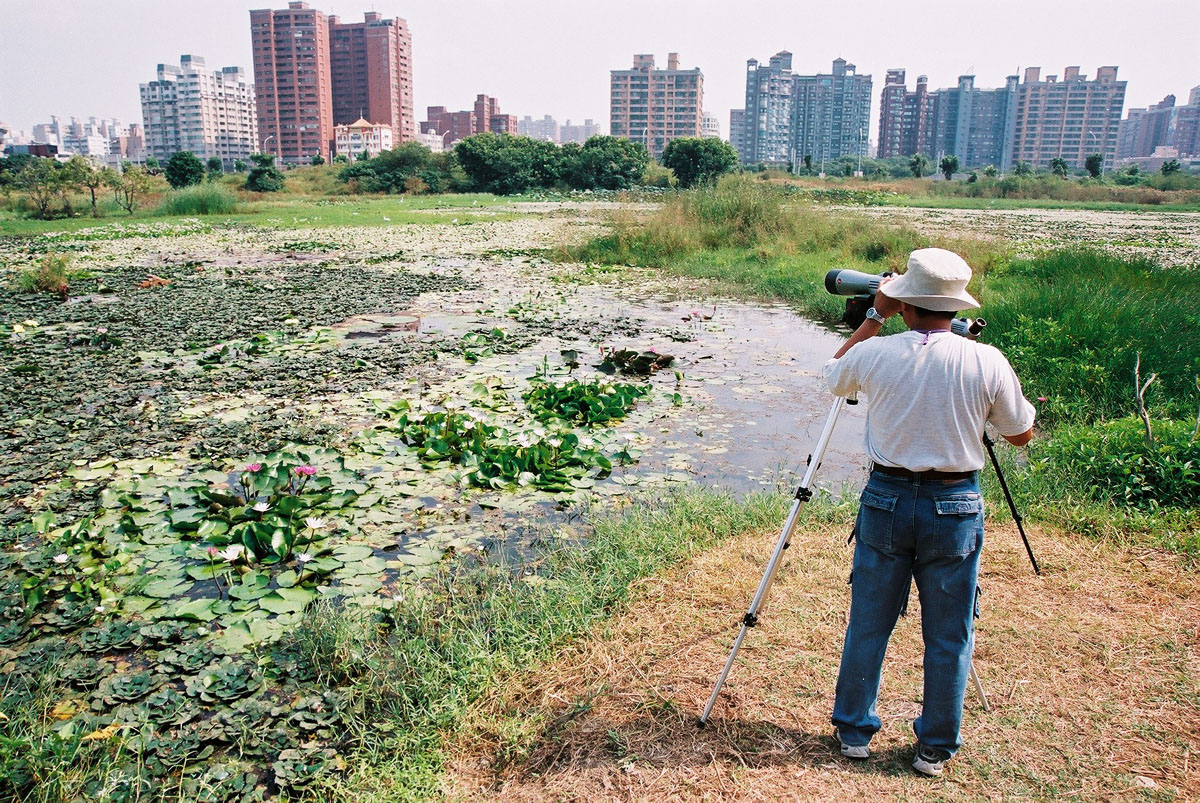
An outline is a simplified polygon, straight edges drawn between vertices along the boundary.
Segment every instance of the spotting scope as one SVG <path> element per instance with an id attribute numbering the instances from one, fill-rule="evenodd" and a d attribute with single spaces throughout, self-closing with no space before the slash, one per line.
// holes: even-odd
<path id="1" fill-rule="evenodd" d="M 867 309 L 874 305 L 874 298 L 883 279 L 892 273 L 869 274 L 849 269 L 834 269 L 827 272 L 825 279 L 825 288 L 830 294 L 854 297 L 847 299 L 843 321 L 854 328 L 862 324 Z M 955 318 L 951 325 L 951 331 L 959 336 L 976 338 L 987 324 L 985 319 Z"/>

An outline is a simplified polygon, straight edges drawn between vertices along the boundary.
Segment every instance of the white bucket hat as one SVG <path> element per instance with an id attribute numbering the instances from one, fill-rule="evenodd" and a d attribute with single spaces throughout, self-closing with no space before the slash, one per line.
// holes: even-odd
<path id="1" fill-rule="evenodd" d="M 926 248 L 913 251 L 910 255 L 905 273 L 880 287 L 879 291 L 891 298 L 927 309 L 939 311 L 956 311 L 967 308 L 979 308 L 980 304 L 965 290 L 972 276 L 971 267 L 958 255 L 948 250 L 937 248 Z"/>

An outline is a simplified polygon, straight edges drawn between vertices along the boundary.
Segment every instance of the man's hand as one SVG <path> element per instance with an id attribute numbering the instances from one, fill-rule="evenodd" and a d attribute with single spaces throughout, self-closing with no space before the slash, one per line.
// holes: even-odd
<path id="1" fill-rule="evenodd" d="M 897 277 L 889 276 L 882 279 L 875 297 L 874 307 L 877 312 L 886 319 L 900 312 L 900 308 L 901 302 L 888 296 L 884 291 L 887 284 Z"/>

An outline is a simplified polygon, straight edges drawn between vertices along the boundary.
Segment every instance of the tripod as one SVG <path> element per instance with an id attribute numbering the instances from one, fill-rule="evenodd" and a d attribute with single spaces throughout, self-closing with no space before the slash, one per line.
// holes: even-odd
<path id="1" fill-rule="evenodd" d="M 858 404 L 857 398 L 853 396 L 847 398 L 837 397 L 834 402 L 800 484 L 795 493 L 793 503 L 767 567 L 748 610 L 742 620 L 740 629 L 706 706 L 698 721 L 700 728 L 705 726 L 735 661 L 741 646 L 749 630 L 757 625 L 761 608 L 780 564 L 784 552 L 789 546 L 803 504 L 811 499 L 814 479 L 830 440 L 837 420 L 844 406 Z M 1036 574 L 1041 573 L 1022 525 L 1022 521 L 1008 487 L 993 448 L 994 441 L 985 433 L 983 440 Z M 969 675 L 985 712 L 991 712 L 988 700 L 972 661 Z"/>

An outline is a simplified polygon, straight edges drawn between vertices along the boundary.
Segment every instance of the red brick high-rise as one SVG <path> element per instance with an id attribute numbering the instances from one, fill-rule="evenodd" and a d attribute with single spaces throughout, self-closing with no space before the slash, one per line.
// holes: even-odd
<path id="1" fill-rule="evenodd" d="M 301 0 L 292 0 L 284 10 L 263 9 L 250 11 L 259 143 L 259 149 L 290 163 L 306 162 L 319 152 L 327 161 L 331 156 L 333 128 L 328 20 L 323 12 L 311 8 Z"/>
<path id="2" fill-rule="evenodd" d="M 475 133 L 509 133 L 514 135 L 518 133 L 518 121 L 515 115 L 505 114 L 500 113 L 498 100 L 485 94 L 478 94 L 474 105 L 475 127 Z"/>
<path id="3" fill-rule="evenodd" d="M 336 15 L 329 17 L 333 119 L 335 125 L 352 123 L 362 117 L 373 123 L 390 125 L 395 143 L 416 139 L 416 129 L 413 105 L 412 50 L 411 36 L 404 19 L 383 19 L 379 12 L 364 13 L 364 22 L 343 24 Z"/>

